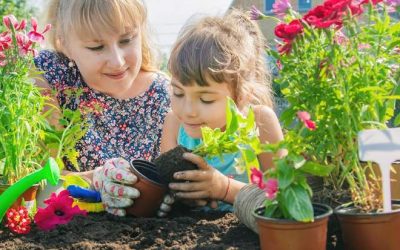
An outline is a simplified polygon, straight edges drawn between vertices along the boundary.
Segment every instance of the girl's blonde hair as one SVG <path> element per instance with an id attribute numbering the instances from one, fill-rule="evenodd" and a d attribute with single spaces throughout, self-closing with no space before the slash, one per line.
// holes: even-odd
<path id="1" fill-rule="evenodd" d="M 157 69 L 155 61 L 154 54 L 151 48 L 148 35 L 147 18 L 147 11 L 141 0 L 50 0 L 48 8 L 47 22 L 53 25 L 49 36 L 49 42 L 56 51 L 62 52 L 63 43 L 67 42 L 68 35 L 71 31 L 76 33 L 79 37 L 95 37 L 100 33 L 113 31 L 124 32 L 126 28 L 132 28 L 140 26 L 142 41 L 142 62 L 141 69 L 147 71 L 153 71 Z"/>
<path id="2" fill-rule="evenodd" d="M 207 80 L 210 79 L 218 83 L 227 82 L 238 105 L 245 104 L 274 106 L 273 105 L 270 75 L 266 68 L 265 57 L 265 42 L 262 34 L 257 24 L 253 21 L 243 12 L 236 10 L 232 10 L 223 17 L 206 17 L 194 24 L 189 24 L 184 27 L 179 36 L 172 50 L 168 65 L 168 68 L 174 78 L 184 85 L 190 85 L 196 83 L 201 86 L 208 86 Z"/>

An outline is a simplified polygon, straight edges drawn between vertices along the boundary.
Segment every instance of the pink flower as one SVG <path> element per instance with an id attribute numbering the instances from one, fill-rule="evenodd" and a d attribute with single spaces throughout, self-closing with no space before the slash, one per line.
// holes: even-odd
<path id="1" fill-rule="evenodd" d="M 395 7 L 400 6 L 400 0 L 385 0 L 385 3 L 390 6 Z"/>
<path id="2" fill-rule="evenodd" d="M 9 48 L 11 45 L 12 40 L 10 35 L 9 32 L 4 32 L 0 33 L 0 51 L 4 51 L 4 50 Z"/>
<path id="3" fill-rule="evenodd" d="M 311 120 L 311 117 L 309 113 L 305 111 L 298 111 L 297 114 L 299 120 L 304 123 L 305 126 L 310 130 L 315 130 L 316 128 L 315 122 Z"/>
<path id="4" fill-rule="evenodd" d="M 45 208 L 39 208 L 34 218 L 34 220 L 37 225 L 39 229 L 47 231 L 53 229 L 60 224 L 65 224 L 72 220 L 75 215 L 81 215 L 86 216 L 87 212 L 84 210 L 80 210 L 78 206 L 72 207 L 73 199 L 67 190 L 63 190 L 57 195 L 54 193 L 52 193 L 50 198 L 44 201 L 48 206 Z"/>
<path id="5" fill-rule="evenodd" d="M 255 5 L 253 5 L 251 6 L 250 15 L 250 19 L 253 20 L 259 20 L 263 19 L 264 15 Z"/>
<path id="6" fill-rule="evenodd" d="M 5 26 L 10 30 L 12 25 L 16 31 L 21 30 L 25 28 L 26 26 L 26 20 L 24 19 L 19 23 L 15 16 L 13 15 L 8 15 L 3 17 L 3 22 Z"/>
<path id="7" fill-rule="evenodd" d="M 45 27 L 45 29 L 41 33 L 37 31 L 37 23 L 36 19 L 32 17 L 31 19 L 32 29 L 28 34 L 29 39 L 33 42 L 36 42 L 41 43 L 44 39 L 44 38 L 43 34 L 49 30 L 50 30 L 51 26 L 51 24 L 47 24 Z"/>
<path id="8" fill-rule="evenodd" d="M 251 168 L 251 176 L 250 174 L 251 183 L 256 184 L 260 189 L 264 189 L 265 187 L 265 185 L 263 179 L 263 173 L 259 170 L 256 168 Z"/>
<path id="9" fill-rule="evenodd" d="M 265 181 L 265 186 L 263 190 L 266 192 L 266 197 L 271 200 L 275 199 L 278 191 L 278 181 L 276 179 L 272 178 L 270 179 L 268 179 L 266 183 Z"/>
<path id="10" fill-rule="evenodd" d="M 289 9 L 291 8 L 291 5 L 289 1 L 287 0 L 277 0 L 272 6 L 272 12 L 279 17 L 284 17 Z"/>

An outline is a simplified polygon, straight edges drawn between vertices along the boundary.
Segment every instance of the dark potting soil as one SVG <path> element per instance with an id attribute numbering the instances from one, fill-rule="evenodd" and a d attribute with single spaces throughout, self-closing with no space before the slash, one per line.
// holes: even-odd
<path id="1" fill-rule="evenodd" d="M 179 215 L 175 213 L 167 218 L 137 218 L 129 217 L 121 218 L 106 213 L 90 214 L 85 217 L 75 217 L 69 224 L 59 225 L 56 229 L 46 232 L 38 230 L 34 224 L 31 231 L 28 235 L 16 235 L 0 224 L 0 249 L 259 249 L 258 235 L 254 233 L 239 222 L 234 214 L 215 212 L 207 213 L 190 211 L 183 214 L 181 210 Z"/>
<path id="2" fill-rule="evenodd" d="M 173 174 L 178 171 L 194 170 L 199 168 L 191 162 L 186 160 L 182 157 L 183 153 L 188 152 L 192 152 L 186 148 L 181 146 L 178 146 L 173 149 L 162 154 L 152 162 L 156 165 L 161 179 L 164 184 L 168 184 L 171 182 L 180 182 L 173 178 Z"/>

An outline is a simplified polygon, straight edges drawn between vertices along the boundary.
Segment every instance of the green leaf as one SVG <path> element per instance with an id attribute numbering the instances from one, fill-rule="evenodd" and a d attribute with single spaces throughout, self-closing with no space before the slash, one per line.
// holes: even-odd
<path id="1" fill-rule="evenodd" d="M 324 177 L 329 175 L 335 167 L 334 165 L 323 165 L 315 162 L 307 161 L 300 169 L 300 170 L 306 173 L 313 175 Z"/>
<path id="2" fill-rule="evenodd" d="M 313 209 L 310 197 L 309 198 L 308 192 L 304 188 L 299 185 L 292 185 L 285 190 L 284 190 L 282 195 L 283 203 L 291 216 L 298 221 L 307 222 L 311 222 L 314 220 L 314 216 Z"/>
<path id="3" fill-rule="evenodd" d="M 290 185 L 291 185 L 294 180 L 294 168 L 288 165 L 288 164 L 285 159 L 282 159 L 277 161 L 278 181 L 279 189 L 282 190 L 286 188 Z"/>

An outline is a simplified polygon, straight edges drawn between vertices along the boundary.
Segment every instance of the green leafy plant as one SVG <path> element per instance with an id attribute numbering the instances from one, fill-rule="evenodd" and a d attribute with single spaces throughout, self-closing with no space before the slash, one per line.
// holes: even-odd
<path id="1" fill-rule="evenodd" d="M 217 156 L 222 158 L 222 155 L 231 153 L 240 152 L 242 157 L 237 165 L 245 167 L 241 171 L 247 170 L 247 173 L 250 173 L 250 168 L 255 167 L 259 168 L 259 165 L 257 155 L 263 152 L 263 145 L 260 141 L 258 135 L 258 131 L 256 126 L 254 113 L 251 108 L 250 108 L 246 117 L 240 112 L 232 99 L 228 97 L 226 109 L 226 126 L 224 132 L 219 128 L 213 129 L 206 127 L 201 127 L 202 135 L 202 142 L 192 153 L 205 157 L 213 157 Z"/>
<path id="2" fill-rule="evenodd" d="M 323 165 L 307 160 L 304 156 L 304 145 L 302 141 L 302 136 L 309 132 L 313 133 L 315 129 L 315 124 L 309 119 L 301 118 L 309 113 L 303 112 L 298 113 L 299 119 L 303 121 L 301 124 L 302 129 L 298 131 L 291 131 L 286 134 L 285 140 L 277 144 L 269 144 L 263 146 L 264 151 L 276 153 L 280 150 L 284 150 L 288 153 L 283 157 L 274 159 L 274 168 L 270 168 L 264 173 L 255 168 L 251 168 L 251 182 L 256 185 L 266 193 L 264 216 L 272 218 L 295 220 L 305 222 L 310 222 L 314 220 L 314 213 L 312 205 L 312 200 L 313 192 L 306 177 L 313 176 L 327 177 L 334 168 L 332 165 Z"/>
<path id="3" fill-rule="evenodd" d="M 311 113 L 318 125 L 314 132 L 304 134 L 298 145 L 304 145 L 303 151 L 308 160 L 322 165 L 335 166 L 330 176 L 325 179 L 327 188 L 337 193 L 348 186 L 355 205 L 363 210 L 368 211 L 379 209 L 382 205 L 378 183 L 376 177 L 367 178 L 367 171 L 373 175 L 369 165 L 361 164 L 358 156 L 357 133 L 362 130 L 375 128 L 382 129 L 387 127 L 387 123 L 394 114 L 395 100 L 399 99 L 400 23 L 388 14 L 387 2 L 398 9 L 395 1 L 366 1 L 326 0 L 323 4 L 315 7 L 303 16 L 291 9 L 287 9 L 282 21 L 275 27 L 275 33 L 280 39 L 277 52 L 272 50 L 267 52 L 277 59 L 280 70 L 279 75 L 274 81 L 281 86 L 281 90 L 289 105 L 280 118 L 288 130 L 296 132 L 286 135 L 287 140 L 293 140 L 292 136 L 301 130 L 301 126 L 293 126 L 292 118 L 295 113 L 304 109 Z M 395 125 L 400 124 L 400 117 L 396 116 Z"/>
<path id="4" fill-rule="evenodd" d="M 43 90 L 34 84 L 33 77 L 41 73 L 34 70 L 33 57 L 36 53 L 35 46 L 44 40 L 43 34 L 51 27 L 47 25 L 43 32 L 38 32 L 36 20 L 32 18 L 30 30 L 27 31 L 25 20 L 18 21 L 14 16 L 10 15 L 3 18 L 4 25 L 8 30 L 0 34 L 0 157 L 0 167 L 1 183 L 11 184 L 42 166 L 49 156 L 52 150 L 57 151 L 55 156 L 61 168 L 63 167 L 62 160 L 65 156 L 77 166 L 76 161 L 77 154 L 74 148 L 76 143 L 84 135 L 86 123 L 82 117 L 80 111 L 63 110 L 60 121 L 61 127 L 57 128 L 49 124 L 48 118 L 53 115 L 56 108 L 51 105 L 50 97 L 42 94 Z"/>

